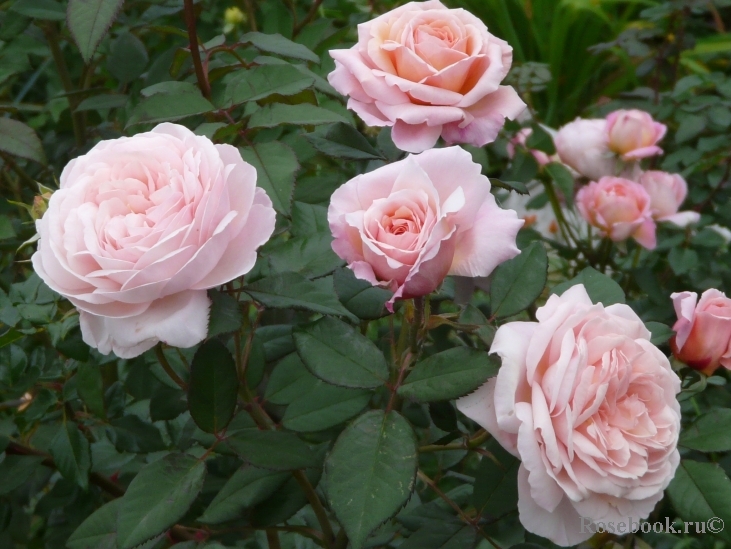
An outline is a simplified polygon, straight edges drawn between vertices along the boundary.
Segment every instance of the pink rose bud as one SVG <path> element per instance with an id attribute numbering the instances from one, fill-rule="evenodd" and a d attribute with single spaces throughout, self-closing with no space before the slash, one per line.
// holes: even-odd
<path id="1" fill-rule="evenodd" d="M 509 158 L 514 158 L 516 147 L 521 147 L 526 148 L 526 142 L 532 133 L 532 128 L 523 128 L 507 143 L 507 150 Z M 552 160 L 545 152 L 533 149 L 527 149 L 531 154 L 539 165 L 542 166 L 551 162 Z"/>
<path id="2" fill-rule="evenodd" d="M 411 2 L 358 26 L 358 43 L 350 49 L 331 50 L 330 55 L 335 61 L 335 70 L 327 76 L 331 85 L 341 93 L 349 97 L 348 108 L 354 111 L 370 126 L 393 126 L 392 137 L 397 147 L 408 152 L 417 153 L 433 147 L 441 135 L 448 143 L 468 143 L 479 147 L 494 141 L 506 118 L 515 119 L 526 106 L 512 87 L 499 85 L 508 73 L 512 62 L 512 48 L 504 41 L 490 34 L 481 20 L 463 9 L 449 9 L 437 0 Z"/>
<path id="3" fill-rule="evenodd" d="M 650 210 L 650 197 L 643 187 L 639 184 L 624 178 L 605 176 L 597 182 L 591 182 L 580 189 L 576 196 L 576 203 L 582 216 L 591 225 L 599 229 L 603 235 L 614 241 L 622 241 L 632 237 L 645 248 L 652 249 L 656 246 L 656 226 Z"/>
<path id="4" fill-rule="evenodd" d="M 477 277 L 488 276 L 499 264 L 519 254 L 514 240 L 522 224 L 515 211 L 500 209 L 490 191 L 490 184 L 468 152 L 458 147 L 431 150 L 382 167 L 348 181 L 333 193 L 328 211 L 328 220 L 334 239 L 332 249 L 346 261 L 357 277 L 392 290 L 394 294 L 388 305 L 391 311 L 395 300 L 423 296 L 435 290 L 447 275 Z"/>
<path id="5" fill-rule="evenodd" d="M 503 447 L 521 460 L 518 475 L 518 516 L 525 529 L 563 546 L 574 546 L 590 538 L 597 528 L 587 528 L 588 524 L 629 522 L 629 516 L 637 523 L 652 512 L 676 472 L 680 459 L 677 448 L 681 415 L 677 396 L 681 383 L 664 354 L 650 342 L 650 333 L 630 306 L 593 304 L 583 285 L 575 285 L 559 296 L 553 295 L 536 312 L 536 322 L 510 322 L 499 327 L 490 351 L 503 359 L 498 374 L 473 393 L 457 400 L 457 409 L 491 433 Z"/>
<path id="6" fill-rule="evenodd" d="M 700 216 L 697 212 L 688 211 L 684 212 L 677 212 L 688 192 L 686 181 L 680 175 L 659 171 L 647 171 L 640 176 L 639 183 L 643 186 L 650 196 L 651 202 L 651 211 L 654 218 L 659 221 L 668 221 L 680 226 L 685 226 L 690 223 L 697 222 Z"/>
<path id="7" fill-rule="evenodd" d="M 715 289 L 709 289 L 704 292 L 696 306 L 697 296 L 696 292 L 687 292 L 673 293 L 671 296 L 678 319 L 672 329 L 677 333 L 670 342 L 672 351 L 675 356 L 690 367 L 710 375 L 720 366 L 731 369 L 731 300 L 723 293 Z"/>
<path id="8" fill-rule="evenodd" d="M 607 116 L 607 133 L 610 150 L 620 155 L 623 160 L 628 161 L 637 160 L 662 153 L 662 149 L 656 145 L 665 135 L 667 127 L 663 124 L 654 121 L 648 113 L 637 109 L 614 111 Z"/>
<path id="9" fill-rule="evenodd" d="M 609 149 L 606 134 L 606 119 L 577 119 L 559 129 L 554 140 L 558 155 L 561 161 L 572 168 L 581 175 L 593 180 L 597 180 L 604 176 L 615 175 L 617 167 L 617 158 Z"/>
<path id="10" fill-rule="evenodd" d="M 161 341 L 177 347 L 191 347 L 206 338 L 210 305 L 206 290 L 226 283 L 252 270 L 257 257 L 256 249 L 267 241 L 274 230 L 275 215 L 270 198 L 256 184 L 256 169 L 244 161 L 236 148 L 229 145 L 214 145 L 208 138 L 197 136 L 183 126 L 165 123 L 146 133 L 100 142 L 87 153 L 69 162 L 60 176 L 60 189 L 51 196 L 46 213 L 35 223 L 40 237 L 37 251 L 32 257 L 33 268 L 49 287 L 71 301 L 79 311 L 83 341 L 105 354 L 112 352 L 122 358 L 133 358 Z"/>

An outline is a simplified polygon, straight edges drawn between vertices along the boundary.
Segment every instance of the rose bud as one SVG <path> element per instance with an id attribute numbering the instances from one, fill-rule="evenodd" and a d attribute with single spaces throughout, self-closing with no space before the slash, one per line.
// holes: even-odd
<path id="1" fill-rule="evenodd" d="M 662 149 L 656 145 L 664 136 L 667 130 L 665 125 L 657 122 L 646 112 L 635 109 L 614 111 L 606 117 L 609 149 L 618 154 L 624 161 L 632 161 L 663 153 Z"/>
<path id="2" fill-rule="evenodd" d="M 638 182 L 643 186 L 650 196 L 651 211 L 654 219 L 658 221 L 667 221 L 682 227 L 699 220 L 701 214 L 691 211 L 677 212 L 686 197 L 688 190 L 686 181 L 678 174 L 672 174 L 660 171 L 647 171 L 641 175 Z"/>

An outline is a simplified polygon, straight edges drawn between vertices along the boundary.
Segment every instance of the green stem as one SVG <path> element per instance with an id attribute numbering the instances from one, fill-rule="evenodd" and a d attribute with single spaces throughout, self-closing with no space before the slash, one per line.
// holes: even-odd
<path id="1" fill-rule="evenodd" d="M 334 534 L 329 519 L 321 501 L 314 488 L 302 470 L 291 471 L 295 479 L 303 490 L 314 512 L 323 531 L 323 541 L 326 549 L 331 549 L 334 538 Z"/>
<path id="2" fill-rule="evenodd" d="M 155 353 L 159 362 L 163 369 L 168 375 L 182 390 L 187 392 L 188 388 L 187 384 L 181 379 L 171 366 L 168 361 L 163 352 L 162 343 L 155 346 Z"/>
<path id="3" fill-rule="evenodd" d="M 543 181 L 546 194 L 547 194 L 562 235 L 566 243 L 569 244 L 576 239 L 574 238 L 569 238 L 569 236 L 573 237 L 562 210 L 552 182 L 549 177 Z"/>

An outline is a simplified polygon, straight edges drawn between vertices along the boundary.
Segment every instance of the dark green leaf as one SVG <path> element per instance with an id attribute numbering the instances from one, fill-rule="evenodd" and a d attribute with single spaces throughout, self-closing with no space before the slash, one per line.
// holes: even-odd
<path id="1" fill-rule="evenodd" d="M 191 373 L 188 394 L 188 403 L 192 418 L 203 431 L 211 433 L 219 433 L 226 427 L 233 416 L 235 410 L 238 391 L 238 380 L 235 362 L 229 351 L 223 343 L 216 339 L 208 339 L 195 353 L 191 366 Z"/>
<path id="2" fill-rule="evenodd" d="M 41 467 L 44 460 L 43 456 L 31 456 L 9 455 L 6 454 L 4 459 L 0 464 L 0 495 L 6 494 L 14 490 L 23 484 Z"/>
<path id="3" fill-rule="evenodd" d="M 233 296 L 221 291 L 209 290 L 208 295 L 211 300 L 211 304 L 210 320 L 208 328 L 208 337 L 210 338 L 225 333 L 235 332 L 241 328 L 243 321 L 243 315 L 240 304 Z"/>
<path id="4" fill-rule="evenodd" d="M 288 520 L 308 503 L 307 498 L 297 480 L 290 475 L 289 479 L 285 481 L 283 485 L 267 499 L 255 507 L 250 515 L 252 524 L 258 527 L 276 525 Z M 317 486 L 321 475 L 321 470 L 317 468 L 306 469 L 304 473 L 311 485 Z"/>
<path id="5" fill-rule="evenodd" d="M 316 125 L 340 122 L 347 123 L 347 120 L 340 115 L 330 110 L 312 105 L 306 104 L 289 105 L 280 103 L 265 106 L 254 112 L 249 121 L 248 128 L 272 128 L 283 124 L 302 125 Z"/>
<path id="6" fill-rule="evenodd" d="M 391 291 L 373 285 L 368 281 L 356 278 L 352 270 L 346 268 L 336 269 L 333 278 L 335 291 L 340 301 L 347 309 L 358 317 L 367 320 L 377 319 L 388 313 L 385 308 L 385 304 L 393 295 Z"/>
<path id="7" fill-rule="evenodd" d="M 154 123 L 179 120 L 187 117 L 212 111 L 216 108 L 206 99 L 202 96 L 197 88 L 191 84 L 171 94 L 163 93 L 156 93 L 142 100 L 134 109 L 127 123 L 127 127 L 142 123 Z"/>
<path id="8" fill-rule="evenodd" d="M 21 122 L 5 117 L 0 117 L 0 150 L 9 154 L 32 160 L 44 164 L 46 163 L 46 157 L 40 140 L 33 129 Z"/>
<path id="9" fill-rule="evenodd" d="M 605 306 L 625 302 L 625 295 L 623 290 L 614 280 L 590 267 L 587 267 L 575 277 L 554 287 L 551 293 L 553 294 L 560 295 L 569 288 L 578 284 L 583 284 L 587 292 L 593 303 L 601 303 Z"/>
<path id="10" fill-rule="evenodd" d="M 487 456 L 483 456 L 476 474 L 472 502 L 475 508 L 483 515 L 493 518 L 499 517 L 517 508 L 518 495 L 517 488 L 517 473 L 521 462 L 503 449 L 495 440 L 491 439 L 487 444 L 486 448 L 492 455 L 496 461 Z"/>
<path id="11" fill-rule="evenodd" d="M 313 432 L 323 430 L 345 422 L 355 416 L 365 408 L 371 397 L 371 392 L 366 390 L 342 388 L 318 381 L 310 391 L 301 391 L 299 396 L 290 403 L 282 419 L 282 425 L 288 429 L 301 432 Z"/>
<path id="12" fill-rule="evenodd" d="M 274 94 L 285 96 L 294 95 L 311 86 L 314 82 L 314 78 L 306 75 L 289 64 L 281 65 L 261 65 L 248 70 L 237 70 L 228 81 L 224 94 L 223 101 L 224 106 L 228 107 L 250 101 L 257 101 Z"/>
<path id="13" fill-rule="evenodd" d="M 140 418 L 134 415 L 128 415 L 110 421 L 111 428 L 110 432 L 112 441 L 119 452 L 147 453 L 159 451 L 165 449 L 159 430 L 154 426 L 141 420 Z"/>
<path id="14" fill-rule="evenodd" d="M 275 209 L 281 213 L 288 214 L 291 207 L 292 194 L 294 187 L 295 175 L 299 169 L 299 165 L 296 155 L 288 145 L 277 141 L 252 145 L 248 147 L 244 147 L 240 149 L 243 159 L 253 165 L 257 171 L 257 185 L 265 190 L 272 201 Z"/>
<path id="15" fill-rule="evenodd" d="M 317 377 L 331 384 L 353 388 L 375 388 L 384 384 L 388 378 L 388 367 L 385 357 L 373 342 L 346 323 L 331 317 L 324 317 L 314 322 L 298 328 L 293 332 L 297 351 L 305 366 Z"/>
<path id="16" fill-rule="evenodd" d="M 150 416 L 152 421 L 173 420 L 188 409 L 188 405 L 185 392 L 179 389 L 169 387 L 163 384 L 159 384 L 153 391 L 150 400 Z"/>
<path id="17" fill-rule="evenodd" d="M 244 510 L 263 501 L 273 493 L 291 476 L 287 473 L 255 468 L 250 466 L 244 466 L 236 471 L 226 483 L 210 504 L 202 516 L 198 520 L 204 523 L 215 524 L 235 519 L 242 515 Z"/>
<path id="18" fill-rule="evenodd" d="M 707 122 L 706 117 L 702 115 L 686 114 L 681 120 L 675 135 L 675 143 L 680 144 L 689 141 L 701 133 L 705 129 Z"/>
<path id="19" fill-rule="evenodd" d="M 64 477 L 76 483 L 84 490 L 88 489 L 91 460 L 89 442 L 80 431 L 76 423 L 67 420 L 59 429 L 57 434 L 52 443 L 50 451 L 59 470 Z"/>
<path id="20" fill-rule="evenodd" d="M 111 25 L 123 3 L 123 0 L 69 0 L 67 11 L 67 23 L 70 31 L 84 59 L 88 63 L 91 59 L 97 47 Z"/>
<path id="21" fill-rule="evenodd" d="M 525 183 L 517 181 L 505 181 L 494 178 L 490 178 L 490 183 L 494 186 L 517 192 L 520 194 L 527 195 L 529 194 L 529 190 Z"/>
<path id="22" fill-rule="evenodd" d="M 66 18 L 66 13 L 62 4 L 53 0 L 18 0 L 11 5 L 11 10 L 26 16 L 36 19 L 61 21 Z"/>
<path id="23" fill-rule="evenodd" d="M 714 408 L 703 415 L 681 433 L 679 444 L 682 446 L 703 452 L 723 452 L 731 450 L 731 409 L 721 408 Z"/>
<path id="24" fill-rule="evenodd" d="M 308 445 L 291 432 L 281 431 L 250 429 L 237 432 L 227 439 L 227 444 L 245 461 L 256 467 L 275 470 L 291 470 L 318 466 L 318 460 Z"/>
<path id="25" fill-rule="evenodd" d="M 309 204 L 296 201 L 292 203 L 292 217 L 291 232 L 296 236 L 303 236 L 327 232 L 329 231 L 329 225 L 327 221 L 327 209 L 325 206 Z"/>
<path id="26" fill-rule="evenodd" d="M 398 390 L 399 395 L 421 402 L 449 400 L 462 396 L 474 390 L 486 382 L 488 378 L 496 375 L 499 367 L 499 360 L 485 352 L 467 347 L 457 347 L 437 354 L 417 363 L 413 370 L 404 383 Z"/>
<path id="27" fill-rule="evenodd" d="M 330 156 L 340 158 L 360 160 L 382 159 L 383 157 L 368 141 L 359 131 L 352 126 L 343 122 L 339 122 L 330 127 L 324 135 L 320 135 L 316 133 L 305 134 L 304 137 L 318 150 Z"/>
<path id="28" fill-rule="evenodd" d="M 556 162 L 551 162 L 545 166 L 545 169 L 549 175 L 561 191 L 568 206 L 570 207 L 573 205 L 574 195 L 574 179 L 569 170 L 563 164 Z"/>
<path id="29" fill-rule="evenodd" d="M 76 385 L 79 396 L 93 414 L 101 418 L 106 418 L 104 404 L 104 392 L 103 381 L 99 367 L 88 363 L 80 363 L 76 375 Z"/>
<path id="30" fill-rule="evenodd" d="M 126 95 L 116 94 L 101 94 L 85 99 L 77 106 L 76 111 L 100 110 L 104 110 L 122 107 L 126 105 L 128 98 Z"/>
<path id="31" fill-rule="evenodd" d="M 556 151 L 552 136 L 538 124 L 533 124 L 531 127 L 531 133 L 526 140 L 525 145 L 527 149 L 541 151 L 549 155 L 554 155 Z"/>
<path id="32" fill-rule="evenodd" d="M 265 395 L 266 400 L 275 404 L 282 405 L 286 405 L 291 403 L 301 395 L 310 391 L 318 384 L 318 380 L 307 370 L 296 352 L 288 355 L 279 362 L 273 371 L 267 384 Z"/>
<path id="33" fill-rule="evenodd" d="M 293 42 L 279 34 L 265 34 L 257 32 L 250 32 L 243 35 L 238 41 L 242 43 L 251 43 L 253 46 L 262 51 L 297 59 L 319 63 L 319 57 L 306 47 L 300 44 Z"/>
<path id="34" fill-rule="evenodd" d="M 353 549 L 361 549 L 368 535 L 380 524 L 394 515 L 406 502 L 413 491 L 417 466 L 416 437 L 409 423 L 396 412 L 385 413 L 381 410 L 373 410 L 362 415 L 342 432 L 325 463 L 325 477 L 326 491 L 330 505 L 347 533 Z"/>
<path id="35" fill-rule="evenodd" d="M 547 277 L 548 260 L 544 245 L 540 242 L 533 242 L 516 257 L 500 265 L 495 271 L 490 289 L 492 313 L 498 317 L 506 317 L 514 315 L 528 307 L 540 296 L 546 283 Z"/>
<path id="36" fill-rule="evenodd" d="M 118 541 L 119 549 L 130 549 L 166 530 L 184 516 L 202 488 L 206 470 L 205 464 L 192 456 L 185 454 L 170 454 L 157 461 L 145 466 L 132 481 L 121 501 L 118 520 Z"/>
<path id="37" fill-rule="evenodd" d="M 107 67 L 110 73 L 122 84 L 128 83 L 139 77 L 144 71 L 148 63 L 149 58 L 143 42 L 133 34 L 129 32 L 124 32 L 115 39 L 111 46 L 110 53 L 107 59 Z M 128 126 L 132 124 L 129 121 Z"/>
<path id="38" fill-rule="evenodd" d="M 122 500 L 120 499 L 115 499 L 101 507 L 89 516 L 84 521 L 73 533 L 67 541 L 66 546 L 69 549 L 117 549 L 116 541 L 117 519 Z"/>
<path id="39" fill-rule="evenodd" d="M 295 272 L 307 277 L 312 278 L 323 276 L 332 272 L 344 263 L 333 251 L 331 246 L 333 238 L 329 231 L 305 236 L 293 237 L 277 246 L 272 248 L 268 254 L 270 265 L 274 273 L 284 273 Z"/>
<path id="40" fill-rule="evenodd" d="M 656 322 L 646 322 L 645 324 L 647 329 L 651 332 L 651 342 L 655 345 L 660 345 L 670 339 L 675 333 L 670 327 L 662 323 Z"/>
<path id="41" fill-rule="evenodd" d="M 477 538 L 477 531 L 472 527 L 460 522 L 434 522 L 436 523 L 426 525 L 415 532 L 398 547 L 401 549 L 469 549 L 474 546 Z"/>

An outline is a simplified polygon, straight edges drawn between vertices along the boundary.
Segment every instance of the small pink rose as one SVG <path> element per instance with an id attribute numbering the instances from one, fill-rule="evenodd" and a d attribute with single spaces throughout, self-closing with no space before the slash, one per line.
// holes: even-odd
<path id="1" fill-rule="evenodd" d="M 636 109 L 615 111 L 606 116 L 609 149 L 618 154 L 626 161 L 632 161 L 655 155 L 662 154 L 662 149 L 656 145 L 664 136 L 667 130 L 665 125 L 657 122 L 646 112 Z"/>
<path id="2" fill-rule="evenodd" d="M 678 319 L 673 327 L 676 334 L 671 341 L 671 348 L 675 356 L 690 367 L 710 375 L 721 365 L 731 370 L 731 300 L 723 293 L 715 289 L 709 289 L 704 292 L 697 303 L 697 293 L 691 292 L 672 293 L 671 297 Z"/>
<path id="3" fill-rule="evenodd" d="M 664 354 L 650 342 L 650 333 L 631 308 L 623 304 L 607 306 L 592 303 L 583 285 L 568 288 L 560 297 L 553 295 L 536 313 L 537 322 L 510 322 L 498 328 L 491 350 L 503 359 L 498 374 L 475 392 L 457 400 L 457 409 L 489 431 L 504 448 L 522 460 L 518 473 L 519 518 L 525 529 L 563 546 L 573 546 L 590 538 L 594 529 L 586 528 L 586 523 L 637 522 L 651 514 L 674 475 L 680 460 L 677 448 L 681 415 L 677 396 L 681 383 Z"/>
<path id="4" fill-rule="evenodd" d="M 333 193 L 328 211 L 328 219 L 334 239 L 333 250 L 346 261 L 357 277 L 388 288 L 395 293 L 388 306 L 392 309 L 394 300 L 422 296 L 435 290 L 447 275 L 474 277 L 489 275 L 497 265 L 517 255 L 519 251 L 515 243 L 517 232 L 523 224 L 514 211 L 500 209 L 490 191 L 490 183 L 469 153 L 458 147 L 431 150 L 382 167 L 348 181 Z"/>
<path id="5" fill-rule="evenodd" d="M 688 211 L 682 212 L 678 211 L 686 197 L 688 191 L 686 181 L 678 174 L 672 174 L 660 171 L 647 171 L 640 176 L 639 183 L 643 186 L 650 196 L 651 202 L 651 210 L 654 220 L 671 222 L 679 226 L 684 226 L 699 221 L 700 215 L 696 212 Z"/>
<path id="6" fill-rule="evenodd" d="M 604 176 L 613 175 L 617 172 L 617 158 L 609 149 L 606 132 L 606 121 L 602 119 L 577 119 L 559 129 L 554 140 L 558 155 L 561 161 L 572 168 L 580 174 L 590 179 L 597 180 Z"/>
<path id="7" fill-rule="evenodd" d="M 645 189 L 639 184 L 624 178 L 605 176 L 597 182 L 591 182 L 579 190 L 575 200 L 580 213 L 587 222 L 598 229 L 613 241 L 622 241 L 632 237 L 645 248 L 652 249 L 656 246 L 656 227 L 650 208 L 650 197 Z"/>
<path id="8" fill-rule="evenodd" d="M 396 146 L 405 151 L 417 153 L 433 147 L 441 135 L 448 143 L 469 143 L 479 147 L 494 141 L 506 118 L 515 119 L 526 107 L 512 87 L 500 85 L 512 64 L 512 48 L 504 41 L 490 34 L 481 20 L 463 9 L 449 9 L 437 0 L 424 2 L 411 2 L 358 26 L 358 43 L 350 49 L 331 50 L 330 54 L 335 61 L 335 69 L 328 77 L 329 82 L 342 94 L 349 96 L 348 108 L 356 112 L 369 126 L 393 126 L 392 137 Z"/>
<path id="9" fill-rule="evenodd" d="M 274 229 L 275 213 L 266 192 L 256 187 L 256 170 L 242 159 L 237 149 L 229 145 L 214 145 L 208 138 L 197 136 L 183 126 L 164 123 L 149 132 L 98 143 L 88 153 L 71 161 L 61 173 L 60 189 L 51 196 L 47 212 L 35 223 L 40 238 L 37 252 L 32 256 L 33 268 L 52 289 L 69 299 L 79 311 L 83 341 L 105 354 L 112 352 L 123 358 L 135 357 L 161 341 L 177 347 L 191 347 L 206 338 L 210 305 L 206 290 L 244 275 L 255 265 L 257 248 L 268 240 Z"/>

